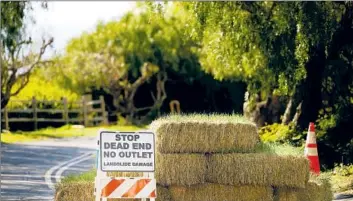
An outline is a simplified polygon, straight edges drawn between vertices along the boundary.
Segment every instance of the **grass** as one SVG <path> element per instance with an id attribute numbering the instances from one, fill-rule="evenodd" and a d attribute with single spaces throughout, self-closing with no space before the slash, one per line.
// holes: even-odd
<path id="1" fill-rule="evenodd" d="M 5 133 L 1 133 L 1 143 L 8 143 L 25 142 L 38 140 L 51 139 L 65 138 L 69 137 L 92 136 L 96 136 L 99 129 L 103 128 L 109 130 L 130 131 L 134 131 L 139 130 L 146 129 L 146 127 L 140 127 L 132 125 L 125 126 L 125 125 L 104 126 L 100 127 L 77 128 L 77 127 L 69 125 L 64 126 L 59 128 L 48 128 L 42 129 L 35 131 L 26 132 L 20 131 Z"/>
<path id="2" fill-rule="evenodd" d="M 336 175 L 332 175 L 331 177 L 331 181 L 333 186 L 333 191 L 336 192 L 345 192 L 351 194 L 353 194 L 353 175 L 347 176 Z"/>
<path id="3" fill-rule="evenodd" d="M 93 182 L 95 178 L 96 174 L 96 169 L 92 169 L 91 171 L 85 172 L 81 174 L 75 175 L 76 174 L 69 175 L 65 177 L 61 180 L 61 184 L 67 184 L 81 182 Z"/>
<path id="4" fill-rule="evenodd" d="M 281 156 L 297 156 L 299 157 L 304 155 L 304 148 L 300 147 L 294 147 L 290 145 L 286 144 L 272 143 L 259 143 L 255 148 L 254 152 L 257 153 L 262 153 L 273 154 Z"/>
<path id="5" fill-rule="evenodd" d="M 323 173 L 326 177 L 330 177 L 331 179 L 332 186 L 335 193 L 341 193 L 352 194 L 353 196 L 353 165 L 348 165 L 346 166 L 338 166 L 333 169 L 335 170 L 328 171 Z"/>
<path id="6" fill-rule="evenodd" d="M 208 121 L 219 123 L 243 123 L 254 124 L 254 123 L 248 120 L 241 115 L 233 114 L 234 115 L 224 114 L 206 114 L 208 115 L 203 114 L 199 114 L 195 113 L 195 114 L 172 115 L 167 115 L 158 119 L 157 121 L 164 121 L 183 122 L 210 122 Z"/>

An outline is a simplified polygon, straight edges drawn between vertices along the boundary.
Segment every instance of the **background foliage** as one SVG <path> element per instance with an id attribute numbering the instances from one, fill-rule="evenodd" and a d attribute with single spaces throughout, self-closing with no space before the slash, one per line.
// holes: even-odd
<path id="1" fill-rule="evenodd" d="M 328 167 L 334 167 L 334 163 L 352 163 L 353 157 L 353 63 L 353 2 L 187 2 L 159 3 L 140 3 L 139 12 L 128 13 L 121 20 L 98 24 L 94 32 L 84 33 L 70 41 L 63 55 L 58 55 L 47 69 L 33 75 L 28 86 L 18 97 L 28 97 L 36 93 L 43 98 L 51 99 L 66 96 L 73 100 L 86 93 L 92 93 L 94 97 L 104 94 L 110 116 L 122 115 L 133 120 L 144 119 L 151 120 L 164 113 L 169 113 L 169 101 L 176 99 L 180 101 L 182 112 L 206 112 L 239 113 L 243 112 L 244 94 L 247 90 L 250 94 L 251 108 L 267 119 L 271 118 L 274 100 L 279 100 L 281 118 L 277 121 L 265 121 L 264 127 L 259 130 L 263 141 L 287 143 L 303 147 L 309 122 L 315 122 L 319 146 L 320 160 Z M 55 80 L 45 87 L 48 93 L 40 94 L 46 78 Z"/>

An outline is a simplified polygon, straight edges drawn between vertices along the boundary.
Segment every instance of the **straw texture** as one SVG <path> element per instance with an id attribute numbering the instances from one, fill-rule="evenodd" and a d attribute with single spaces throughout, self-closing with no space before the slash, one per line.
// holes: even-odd
<path id="1" fill-rule="evenodd" d="M 272 201 L 272 187 L 246 186 L 231 186 L 215 184 L 202 184 L 204 185 L 199 185 L 187 187 L 173 186 L 170 187 L 170 192 L 174 201 Z"/>
<path id="2" fill-rule="evenodd" d="M 202 154 L 162 154 L 156 153 L 156 172 L 155 176 L 157 180 L 157 183 L 163 186 L 176 185 L 185 185 L 187 186 L 197 184 L 201 184 L 205 182 L 206 165 L 206 157 Z"/>
<path id="3" fill-rule="evenodd" d="M 332 201 L 333 197 L 333 193 L 332 192 L 330 183 L 327 181 L 321 181 L 318 180 L 314 181 L 309 181 L 305 188 L 287 188 L 283 187 L 277 188 L 275 192 L 274 201 Z"/>
<path id="4" fill-rule="evenodd" d="M 259 140 L 259 136 L 255 124 L 246 121 L 240 117 L 219 116 L 215 115 L 211 116 L 189 116 L 187 115 L 178 117 L 172 116 L 156 120 L 151 124 L 150 129 L 154 131 L 157 137 L 156 146 L 157 150 L 161 153 L 195 153 L 218 152 L 252 152 Z"/>
<path id="5" fill-rule="evenodd" d="M 206 180 L 209 182 L 230 185 L 269 185 L 281 187 L 283 186 L 288 187 L 295 187 L 304 188 L 309 180 L 309 164 L 307 159 L 303 157 L 285 156 L 279 156 L 271 154 L 264 154 L 260 153 L 252 154 L 243 154 L 233 153 L 231 154 L 214 154 L 208 157 L 208 169 L 206 175 Z"/>

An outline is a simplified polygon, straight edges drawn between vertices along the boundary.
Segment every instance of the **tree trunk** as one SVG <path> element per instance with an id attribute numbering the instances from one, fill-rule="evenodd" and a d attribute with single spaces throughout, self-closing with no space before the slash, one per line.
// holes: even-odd
<path id="1" fill-rule="evenodd" d="M 165 84 L 168 78 L 168 76 L 166 72 L 161 72 L 157 74 L 156 91 L 156 96 L 153 95 L 153 93 L 152 93 L 152 97 L 154 101 L 154 104 L 150 107 L 150 111 L 143 117 L 141 118 L 141 122 L 144 122 L 153 111 L 157 110 L 158 117 L 160 114 L 160 109 L 163 104 L 164 101 L 167 97 L 166 89 L 165 88 Z"/>
<path id="2" fill-rule="evenodd" d="M 4 93 L 1 92 L 1 109 L 2 109 L 6 107 L 9 101 L 9 97 L 6 97 Z"/>
<path id="3" fill-rule="evenodd" d="M 288 125 L 291 119 L 291 117 L 292 113 L 291 113 L 293 106 L 293 97 L 291 97 L 288 102 L 286 108 L 285 112 L 283 116 L 282 123 L 284 125 Z"/>
<path id="4" fill-rule="evenodd" d="M 302 102 L 297 106 L 296 111 L 296 112 L 293 118 L 292 123 L 295 127 L 298 123 L 298 120 L 302 112 Z"/>

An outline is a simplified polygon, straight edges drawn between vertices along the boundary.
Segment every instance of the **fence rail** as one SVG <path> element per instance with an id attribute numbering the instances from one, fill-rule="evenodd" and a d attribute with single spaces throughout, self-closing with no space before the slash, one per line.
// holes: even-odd
<path id="1" fill-rule="evenodd" d="M 42 101 L 38 100 L 34 97 L 30 100 L 15 100 L 12 102 L 30 103 L 31 108 L 27 109 L 9 109 L 5 108 L 1 110 L 2 116 L 1 121 L 5 123 L 5 129 L 8 130 L 10 129 L 10 123 L 15 122 L 33 122 L 34 128 L 36 131 L 38 128 L 38 122 L 55 122 L 68 124 L 71 123 L 81 123 L 85 126 L 89 126 L 96 122 L 108 124 L 108 116 L 105 110 L 105 102 L 103 96 L 100 96 L 99 100 L 88 101 L 87 97 L 83 96 L 81 101 L 75 102 L 71 102 L 70 104 L 77 104 L 78 108 L 69 109 L 69 103 L 66 98 L 62 98 L 62 100 L 54 101 L 48 101 L 46 100 Z M 46 109 L 38 108 L 38 104 L 42 103 L 57 104 L 62 106 L 63 109 Z M 61 117 L 46 118 L 42 118 L 38 117 L 38 114 L 61 114 Z M 30 115 L 33 117 L 11 117 L 8 115 L 12 113 Z M 69 114 L 76 114 L 74 118 Z"/>

